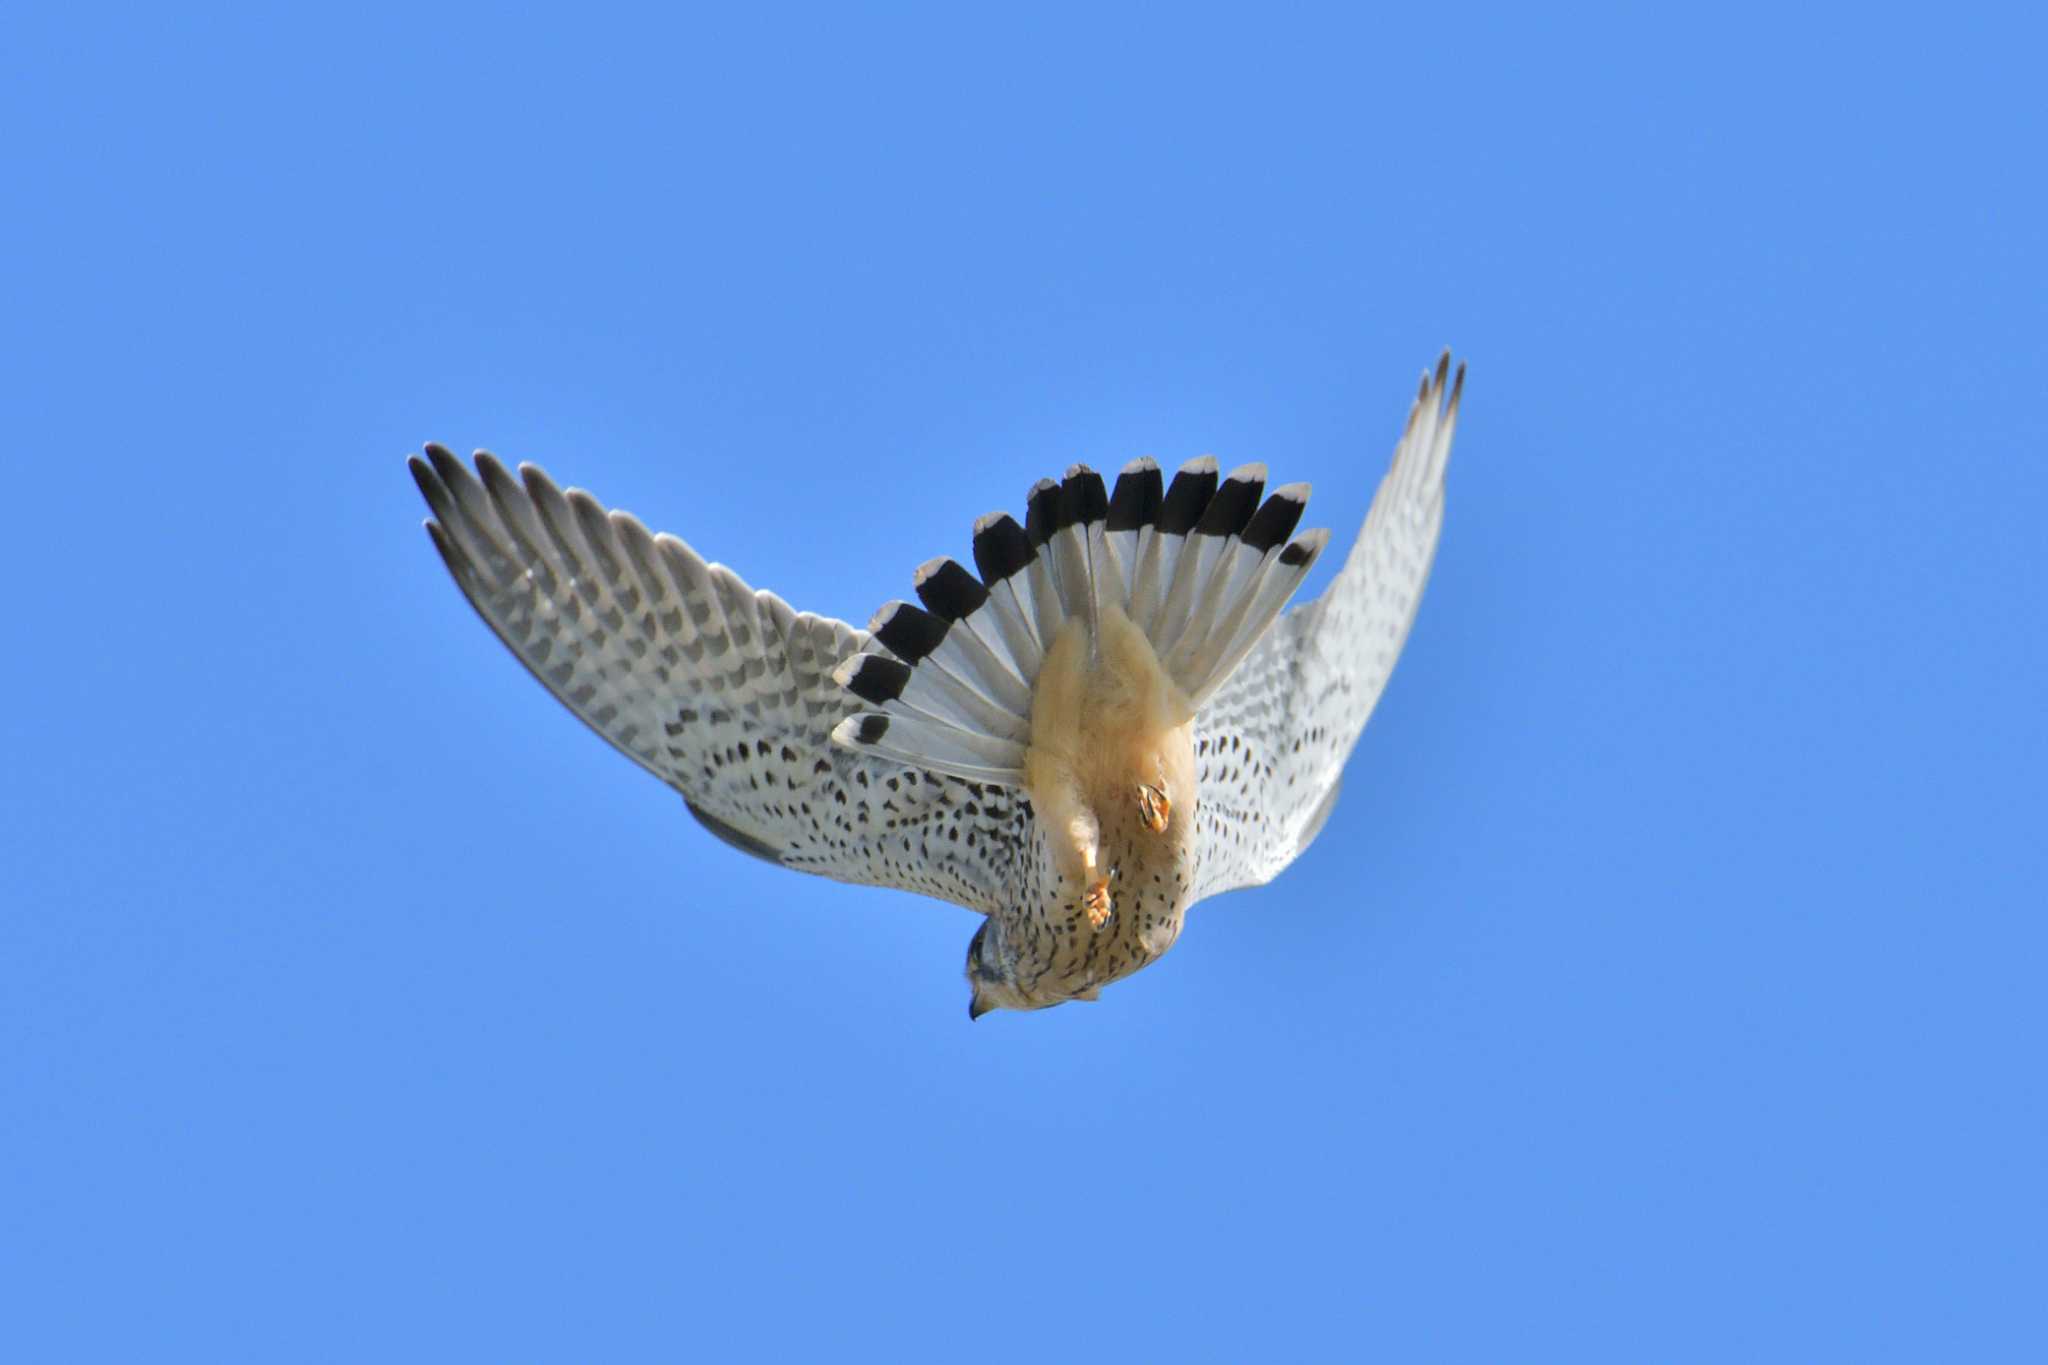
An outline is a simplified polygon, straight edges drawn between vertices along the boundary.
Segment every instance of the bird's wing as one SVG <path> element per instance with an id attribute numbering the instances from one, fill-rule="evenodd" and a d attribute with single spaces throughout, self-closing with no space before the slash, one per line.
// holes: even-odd
<path id="1" fill-rule="evenodd" d="M 1200 830 L 1196 898 L 1269 881 L 1309 845 L 1334 807 L 1342 768 L 1384 688 L 1413 621 L 1432 562 L 1442 522 L 1444 479 L 1463 381 L 1463 366 L 1448 385 L 1448 353 L 1424 382 L 1355 546 L 1326 593 L 1286 614 L 1197 716 L 1196 732 Z"/>
<path id="2" fill-rule="evenodd" d="M 1005 905 L 1032 837 L 1030 809 L 1014 792 L 927 773 L 849 751 L 829 740 L 833 727 L 860 706 L 832 677 L 836 667 L 868 643 L 868 634 L 837 620 L 794 611 L 773 593 L 754 590 L 723 565 L 709 564 L 673 535 L 652 536 L 630 514 L 607 510 L 580 489 L 563 493 L 535 466 L 521 466 L 517 479 L 487 453 L 477 455 L 475 475 L 443 447 L 431 445 L 409 465 L 434 515 L 425 526 L 456 582 L 491 629 L 557 698 L 614 746 L 681 793 L 692 814 L 719 839 L 767 861 L 844 881 L 913 890 L 988 912 Z"/>

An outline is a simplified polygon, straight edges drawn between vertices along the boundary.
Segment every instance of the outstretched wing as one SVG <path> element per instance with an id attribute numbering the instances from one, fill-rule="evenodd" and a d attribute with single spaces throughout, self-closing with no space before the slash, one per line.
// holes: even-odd
<path id="1" fill-rule="evenodd" d="M 580 489 L 564 493 L 531 464 L 514 476 L 488 454 L 477 454 L 475 475 L 446 449 L 432 444 L 409 466 L 434 515 L 425 526 L 456 582 L 491 629 L 557 698 L 614 746 L 681 793 L 692 814 L 720 839 L 760 858 L 832 879 L 918 891 L 988 913 L 1005 904 L 1032 836 L 1030 808 L 1012 792 L 922 772 L 833 745 L 831 729 L 860 706 L 831 676 L 870 637 L 840 621 L 797 611 L 669 535 L 653 536 L 629 514 L 607 510 Z"/>
<path id="2" fill-rule="evenodd" d="M 1425 377 L 1391 464 L 1343 569 L 1323 595 L 1284 616 L 1198 715 L 1196 726 L 1201 860 L 1194 889 L 1197 898 L 1269 881 L 1310 844 L 1333 808 L 1343 766 L 1383 690 L 1412 623 L 1433 559 L 1442 519 L 1444 480 L 1463 382 L 1463 365 L 1447 388 L 1449 353 Z"/>

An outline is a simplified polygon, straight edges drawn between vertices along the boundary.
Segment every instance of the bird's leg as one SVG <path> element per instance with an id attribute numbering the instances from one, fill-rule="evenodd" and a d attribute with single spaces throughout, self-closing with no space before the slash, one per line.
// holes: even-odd
<path id="1" fill-rule="evenodd" d="M 1171 816 L 1171 803 L 1163 787 L 1141 782 L 1136 789 L 1136 798 L 1144 826 L 1154 834 L 1166 833 Z"/>
<path id="2" fill-rule="evenodd" d="M 1090 885 L 1081 903 L 1092 929 L 1098 932 L 1106 927 L 1111 917 L 1113 903 L 1107 878 L 1097 878 Z"/>
<path id="3" fill-rule="evenodd" d="M 1136 797 L 1142 821 L 1147 829 L 1155 835 L 1166 833 L 1171 818 L 1172 805 L 1167 793 L 1164 757 L 1154 754 L 1152 764 L 1156 781 L 1152 783 L 1140 782 L 1136 788 Z"/>
<path id="4" fill-rule="evenodd" d="M 1081 913 L 1087 916 L 1087 926 L 1099 932 L 1110 922 L 1110 880 L 1100 867 L 1102 852 L 1102 836 L 1093 811 L 1081 806 L 1066 831 L 1074 842 L 1068 846 L 1079 865 L 1079 881 L 1085 888 L 1081 894 Z"/>

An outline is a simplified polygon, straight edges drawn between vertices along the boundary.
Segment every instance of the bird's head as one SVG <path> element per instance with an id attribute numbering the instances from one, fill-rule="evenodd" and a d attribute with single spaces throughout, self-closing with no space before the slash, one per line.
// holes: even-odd
<path id="1" fill-rule="evenodd" d="M 996 1009 L 1032 1009 L 1040 1007 L 1039 1003 L 1028 999 L 1015 983 L 1013 968 L 1002 949 L 999 936 L 993 939 L 990 934 L 990 922 L 985 920 L 971 939 L 966 958 L 966 974 L 971 990 L 969 1009 L 970 1020 Z"/>
<path id="2" fill-rule="evenodd" d="M 966 974 L 971 990 L 969 1014 L 971 1020 L 997 1009 L 1028 1011 L 1046 1009 L 1074 1000 L 1093 1001 L 1099 997 L 1099 985 L 1091 983 L 1076 993 L 1047 995 L 1028 990 L 1018 982 L 1012 955 L 1008 951 L 999 927 L 995 934 L 990 933 L 992 921 L 984 921 L 971 940 L 966 958 Z"/>

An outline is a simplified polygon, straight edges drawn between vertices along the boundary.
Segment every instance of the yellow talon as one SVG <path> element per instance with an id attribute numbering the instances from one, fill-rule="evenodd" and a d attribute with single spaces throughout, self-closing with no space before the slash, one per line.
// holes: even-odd
<path id="1" fill-rule="evenodd" d="M 1149 784 L 1139 784 L 1137 791 L 1137 798 L 1142 818 L 1147 828 L 1155 834 L 1163 834 L 1167 829 L 1171 816 L 1171 803 L 1164 790 Z"/>
<path id="2" fill-rule="evenodd" d="M 1082 899 L 1082 907 L 1087 915 L 1092 929 L 1100 932 L 1108 923 L 1112 909 L 1112 901 L 1107 877 L 1093 882 Z"/>

